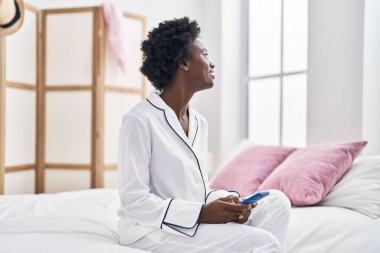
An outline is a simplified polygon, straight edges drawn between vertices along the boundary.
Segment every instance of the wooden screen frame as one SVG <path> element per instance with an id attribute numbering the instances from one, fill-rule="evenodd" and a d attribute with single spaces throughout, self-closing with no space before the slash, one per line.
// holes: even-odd
<path id="1" fill-rule="evenodd" d="M 39 183 L 37 189 L 37 193 L 45 192 L 45 173 L 46 169 L 81 169 L 90 170 L 91 176 L 91 188 L 102 187 L 103 176 L 102 169 L 95 154 L 100 144 L 99 137 L 100 139 L 99 132 L 100 128 L 97 124 L 99 120 L 99 100 L 98 102 L 99 92 L 99 56 L 101 49 L 100 44 L 102 40 L 101 38 L 103 35 L 101 31 L 102 27 L 100 7 L 82 7 L 78 8 L 66 8 L 43 10 L 42 13 L 42 71 L 41 94 L 41 123 L 41 147 L 38 160 L 39 162 L 38 171 Z M 60 85 L 48 86 L 46 82 L 47 67 L 46 62 L 47 52 L 46 54 L 47 42 L 47 16 L 57 14 L 82 13 L 86 13 L 88 12 L 92 13 L 93 17 L 92 40 L 92 65 L 91 84 L 86 86 L 80 85 Z M 91 143 L 89 144 L 91 147 L 91 159 L 90 164 L 56 163 L 46 163 L 46 96 L 49 91 L 61 92 L 74 91 L 91 91 L 92 102 L 91 103 Z"/>
<path id="2" fill-rule="evenodd" d="M 5 168 L 5 133 L 5 77 L 4 79 L 5 73 L 5 37 L 1 36 L 0 37 L 0 91 L 0 194 L 4 194 Z"/>
<path id="3" fill-rule="evenodd" d="M 39 35 L 41 19 L 41 13 L 39 9 L 29 4 L 25 3 L 25 9 L 33 12 L 36 16 L 36 76 L 35 85 L 32 85 L 20 82 L 14 82 L 6 81 L 5 77 L 6 73 L 6 56 L 5 45 L 6 47 L 5 37 L 0 36 L 0 49 L 1 53 L 0 66 L 0 78 L 1 76 L 0 85 L 0 194 L 4 194 L 5 184 L 5 173 L 28 170 L 33 169 L 35 172 L 35 193 L 37 190 L 38 181 L 37 170 L 37 156 L 39 145 L 38 137 L 39 127 L 39 123 L 38 119 L 40 114 L 39 109 L 39 95 L 40 75 L 37 74 L 40 72 L 39 54 L 40 56 L 40 37 Z M 6 88 L 12 88 L 35 91 L 36 95 L 36 115 L 35 152 L 35 163 L 31 164 L 26 164 L 14 166 L 5 166 L 5 112 Z"/>
<path id="4" fill-rule="evenodd" d="M 105 86 L 105 91 L 110 92 L 124 93 L 131 94 L 140 94 L 142 99 L 145 99 L 147 87 L 147 81 L 145 76 L 141 75 L 141 79 L 142 87 L 138 88 L 122 87 L 110 84 L 106 84 L 105 79 L 102 80 Z M 135 20 L 139 22 L 141 22 L 143 28 L 141 41 L 142 40 L 144 40 L 146 35 L 146 18 L 143 16 L 127 12 L 123 12 L 123 18 L 127 18 Z M 104 70 L 104 61 L 102 61 L 103 67 Z M 107 32 L 107 28 L 105 26 L 105 32 Z M 105 52 L 105 48 L 103 48 L 103 52 Z M 106 43 L 104 43 L 105 47 Z"/>
<path id="5" fill-rule="evenodd" d="M 39 10 L 29 4 L 25 4 L 25 8 L 36 13 L 37 17 L 36 41 L 36 69 L 37 73 L 36 78 L 36 86 L 21 83 L 7 82 L 5 80 L 0 80 L 0 194 L 4 194 L 4 176 L 6 172 L 29 170 L 34 168 L 35 172 L 35 193 L 45 193 L 45 173 L 46 169 L 90 170 L 91 176 L 90 188 L 99 188 L 104 186 L 104 174 L 105 170 L 116 170 L 117 164 L 104 164 L 104 101 L 106 92 L 113 92 L 131 94 L 140 94 L 142 99 L 146 98 L 147 82 L 145 77 L 141 75 L 142 88 L 119 87 L 105 84 L 105 58 L 106 34 L 107 30 L 104 19 L 102 7 L 98 6 L 92 7 L 66 8 Z M 93 49 L 92 78 L 91 85 L 61 85 L 47 86 L 46 81 L 46 41 L 47 37 L 46 32 L 46 19 L 47 15 L 52 14 L 76 13 L 79 12 L 93 12 Z M 46 93 L 50 91 L 82 91 L 84 90 L 91 91 L 92 102 L 91 107 L 91 164 L 58 163 L 46 163 Z M 32 90 L 36 90 L 36 153 L 35 164 L 30 164 L 8 167 L 5 166 L 5 88 L 9 87 Z M 127 12 L 123 12 L 124 18 L 128 18 L 136 20 L 142 23 L 142 36 L 141 40 L 145 39 L 146 33 L 146 17 Z M 3 79 L 5 71 L 5 39 L 0 36 L 0 50 L 1 54 L 0 65 L 0 77 Z"/>

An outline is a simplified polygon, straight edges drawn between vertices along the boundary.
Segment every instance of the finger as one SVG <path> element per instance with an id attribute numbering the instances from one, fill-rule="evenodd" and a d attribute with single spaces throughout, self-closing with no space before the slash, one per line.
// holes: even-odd
<path id="1" fill-rule="evenodd" d="M 247 212 L 237 215 L 234 216 L 238 218 L 236 219 L 241 219 L 239 220 L 244 219 L 245 219 L 249 217 L 251 213 L 251 211 L 247 211 Z"/>
<path id="2" fill-rule="evenodd" d="M 241 202 L 239 198 L 235 196 L 229 196 L 233 201 L 235 204 L 240 204 L 240 202 Z"/>
<path id="3" fill-rule="evenodd" d="M 246 211 L 251 209 L 251 205 L 249 204 L 228 204 L 226 207 L 231 210 L 238 211 Z"/>
<path id="4" fill-rule="evenodd" d="M 246 210 L 251 210 L 252 208 L 252 204 L 241 204 L 244 205 L 246 208 Z"/>
<path id="5" fill-rule="evenodd" d="M 243 224 L 248 221 L 249 215 L 241 215 L 239 216 L 235 216 L 236 218 L 232 221 L 236 223 Z"/>
<path id="6" fill-rule="evenodd" d="M 250 210 L 256 207 L 257 206 L 257 202 L 251 204 L 247 204 L 248 206 L 248 210 Z"/>
<path id="7" fill-rule="evenodd" d="M 234 198 L 233 200 L 233 196 L 226 196 L 228 197 L 223 197 L 218 199 L 224 202 L 231 203 L 235 203 Z"/>
<path id="8" fill-rule="evenodd" d="M 228 197 L 223 197 L 218 199 L 218 200 L 225 202 L 227 202 L 231 199 Z"/>
<path id="9" fill-rule="evenodd" d="M 244 218 L 242 219 L 237 219 L 232 222 L 234 222 L 239 224 L 243 224 L 247 222 L 248 220 L 248 218 Z"/>
<path id="10" fill-rule="evenodd" d="M 246 212 L 243 216 L 245 216 L 240 220 L 244 223 L 249 219 L 251 212 L 251 211 Z"/>
<path id="11" fill-rule="evenodd" d="M 243 224 L 243 221 L 238 219 L 232 221 L 235 223 L 242 224 Z"/>
<path id="12" fill-rule="evenodd" d="M 225 202 L 237 204 L 241 203 L 240 202 L 239 198 L 235 196 L 231 195 L 229 195 L 229 196 L 221 198 L 219 199 Z"/>
<path id="13" fill-rule="evenodd" d="M 251 210 L 249 209 L 228 209 L 228 207 L 225 211 L 235 216 L 243 215 L 249 211 Z"/>
<path id="14" fill-rule="evenodd" d="M 244 218 L 244 215 L 242 214 L 238 215 L 234 215 L 234 220 L 240 220 Z"/>
<path id="15" fill-rule="evenodd" d="M 249 211 L 248 211 L 245 213 L 244 214 L 245 217 L 249 217 L 251 213 L 250 209 Z"/>
<path id="16" fill-rule="evenodd" d="M 248 221 L 248 217 L 246 218 L 242 218 L 244 219 L 239 220 L 240 224 L 243 224 L 247 222 Z"/>

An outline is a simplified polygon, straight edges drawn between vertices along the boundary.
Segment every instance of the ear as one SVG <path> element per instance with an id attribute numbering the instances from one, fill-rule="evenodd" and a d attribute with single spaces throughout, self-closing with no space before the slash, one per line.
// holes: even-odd
<path id="1" fill-rule="evenodd" d="M 186 61 L 182 61 L 184 62 L 180 62 L 178 63 L 179 69 L 180 67 L 183 71 L 187 72 L 189 69 L 187 65 Z"/>

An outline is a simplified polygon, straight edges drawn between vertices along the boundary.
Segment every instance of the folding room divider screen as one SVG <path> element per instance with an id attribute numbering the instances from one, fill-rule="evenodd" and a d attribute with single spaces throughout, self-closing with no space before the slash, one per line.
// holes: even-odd
<path id="1" fill-rule="evenodd" d="M 140 44 L 146 33 L 145 17 L 124 12 L 124 30 L 127 64 L 125 73 L 118 68 L 116 59 L 112 54 L 106 39 L 106 27 L 101 7 L 91 7 L 39 10 L 27 4 L 24 24 L 18 32 L 6 38 L 3 44 L 3 56 L 2 65 L 4 72 L 0 95 L 3 96 L 0 114 L 1 145 L 0 160 L 0 193 L 17 193 L 33 191 L 37 193 L 99 187 L 116 186 L 117 140 L 122 116 L 134 105 L 143 99 L 146 93 L 146 80 L 139 72 L 142 56 L 140 50 Z"/>

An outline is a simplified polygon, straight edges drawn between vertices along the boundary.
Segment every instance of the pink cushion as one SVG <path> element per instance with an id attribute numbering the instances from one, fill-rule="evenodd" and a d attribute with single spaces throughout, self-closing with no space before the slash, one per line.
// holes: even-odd
<path id="1" fill-rule="evenodd" d="M 367 143 L 366 141 L 332 144 L 328 144 L 308 147 L 297 150 L 287 157 L 285 161 L 275 169 L 275 171 L 260 185 L 259 190 L 276 189 L 280 190 L 286 194 L 294 206 L 299 206 L 312 205 L 322 201 L 332 188 L 351 166 L 353 161 Z"/>
<path id="2" fill-rule="evenodd" d="M 238 191 L 242 197 L 253 194 L 266 177 L 282 162 L 283 162 L 288 155 L 295 150 L 295 148 L 277 147 L 253 146 L 245 149 L 223 168 L 211 184 L 211 189 L 221 189 Z"/>

